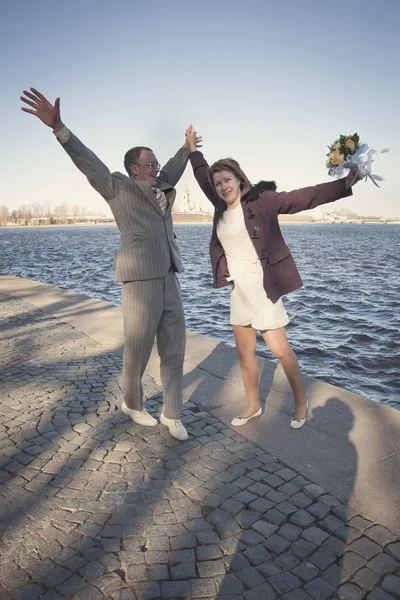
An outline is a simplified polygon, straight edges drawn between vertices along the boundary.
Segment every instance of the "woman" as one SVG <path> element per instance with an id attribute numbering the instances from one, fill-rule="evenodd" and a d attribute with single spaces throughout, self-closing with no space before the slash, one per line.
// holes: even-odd
<path id="1" fill-rule="evenodd" d="M 296 356 L 287 340 L 285 327 L 288 323 L 288 317 L 282 303 L 281 296 L 300 288 L 303 284 L 294 261 L 281 233 L 278 220 L 278 214 L 292 214 L 352 195 L 351 188 L 359 179 L 356 169 L 350 171 L 346 178 L 289 192 L 277 193 L 275 183 L 262 181 L 253 186 L 235 160 L 229 158 L 217 161 L 210 167 L 195 144 L 195 131 L 191 127 L 188 134 L 191 162 L 196 179 L 205 194 L 215 207 L 215 211 L 210 249 L 215 288 L 234 283 L 231 298 L 231 319 L 248 405 L 241 415 L 233 419 L 232 426 L 245 425 L 249 420 L 259 418 L 262 413 L 259 400 L 259 371 L 255 353 L 256 347 L 256 334 L 258 329 L 270 350 L 280 362 L 292 389 L 295 405 L 290 425 L 294 429 L 302 427 L 306 421 L 308 405 L 303 389 L 301 373 Z"/>

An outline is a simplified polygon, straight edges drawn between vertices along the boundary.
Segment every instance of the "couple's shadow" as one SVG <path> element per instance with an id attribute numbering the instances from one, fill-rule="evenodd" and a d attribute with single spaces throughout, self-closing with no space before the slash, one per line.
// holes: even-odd
<path id="1" fill-rule="evenodd" d="M 291 430 L 289 424 L 293 403 L 290 387 L 280 365 L 258 357 L 260 369 L 260 401 L 263 408 L 262 418 L 234 431 L 277 458 L 283 467 L 296 472 L 296 481 L 309 485 L 310 497 L 300 487 L 279 507 L 264 518 L 272 523 L 282 517 L 280 510 L 287 511 L 287 523 L 291 523 L 295 513 L 298 520 L 299 536 L 283 553 L 273 552 L 278 548 L 283 532 L 283 524 L 265 545 L 289 582 L 290 576 L 299 577 L 312 596 L 324 587 L 326 593 L 336 590 L 345 585 L 350 594 L 349 581 L 354 553 L 350 546 L 359 532 L 347 524 L 357 514 L 349 507 L 357 475 L 358 463 L 357 451 L 349 436 L 354 424 L 354 413 L 335 393 L 335 388 L 309 377 L 304 377 L 304 384 L 310 407 L 307 423 L 301 430 Z M 224 343 L 207 339 L 195 349 L 199 336 L 196 336 L 196 342 L 189 337 L 183 384 L 185 395 L 202 411 L 210 412 L 228 426 L 231 419 L 242 411 L 245 405 L 245 394 L 236 350 Z M 290 480 L 284 484 L 289 491 Z M 266 471 L 265 480 L 271 475 Z"/>

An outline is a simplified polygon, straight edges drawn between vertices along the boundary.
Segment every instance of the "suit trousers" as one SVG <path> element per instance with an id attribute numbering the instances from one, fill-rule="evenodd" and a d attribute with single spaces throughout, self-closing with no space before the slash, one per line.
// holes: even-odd
<path id="1" fill-rule="evenodd" d="M 143 410 L 143 395 L 142 378 L 151 353 L 155 338 L 157 338 L 157 346 L 160 359 L 160 373 L 163 392 L 163 414 L 168 418 L 180 420 L 182 400 L 182 380 L 186 338 L 185 319 L 179 281 L 171 269 L 163 278 L 124 282 L 122 290 L 122 302 L 125 336 L 125 345 L 123 359 L 123 383 L 124 399 L 127 406 L 135 410 Z"/>

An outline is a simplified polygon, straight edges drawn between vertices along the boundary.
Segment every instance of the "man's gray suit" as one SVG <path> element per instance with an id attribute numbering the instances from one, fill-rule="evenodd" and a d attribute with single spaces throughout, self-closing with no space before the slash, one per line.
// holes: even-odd
<path id="1" fill-rule="evenodd" d="M 171 210 L 177 193 L 173 188 L 183 174 L 190 151 L 182 147 L 173 158 L 168 161 L 157 177 L 157 187 L 164 192 L 168 202 L 165 214 L 160 206 L 155 193 L 148 182 L 134 180 L 119 172 L 112 173 L 74 134 L 65 128 L 55 135 L 74 163 L 86 176 L 89 182 L 108 203 L 120 231 L 120 246 L 116 260 L 115 281 L 124 282 L 122 293 L 122 304 L 125 334 L 125 345 L 123 363 L 123 377 L 124 399 L 127 406 L 136 410 L 142 410 L 143 391 L 141 381 L 156 335 L 159 355 L 164 398 L 163 414 L 170 419 L 180 419 L 182 397 L 182 376 L 185 347 L 185 323 L 180 288 L 175 272 L 181 272 L 182 268 L 180 253 L 173 230 Z"/>

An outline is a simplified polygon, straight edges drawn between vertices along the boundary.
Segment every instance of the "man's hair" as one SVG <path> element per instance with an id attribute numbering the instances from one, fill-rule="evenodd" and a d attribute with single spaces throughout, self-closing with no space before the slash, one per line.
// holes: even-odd
<path id="1" fill-rule="evenodd" d="M 133 164 L 137 164 L 140 159 L 141 151 L 146 150 L 152 152 L 150 148 L 142 146 L 137 146 L 139 147 L 134 147 L 127 151 L 124 157 L 124 165 L 127 172 L 129 176 L 131 175 L 131 171 L 129 170 L 129 166 Z"/>
<path id="2" fill-rule="evenodd" d="M 240 187 L 248 186 L 251 187 L 251 183 L 241 168 L 238 162 L 231 158 L 226 158 L 217 161 L 210 166 L 208 170 L 208 177 L 211 187 L 215 190 L 213 178 L 213 174 L 220 172 L 224 170 L 232 172 L 236 178 L 240 180 Z"/>

